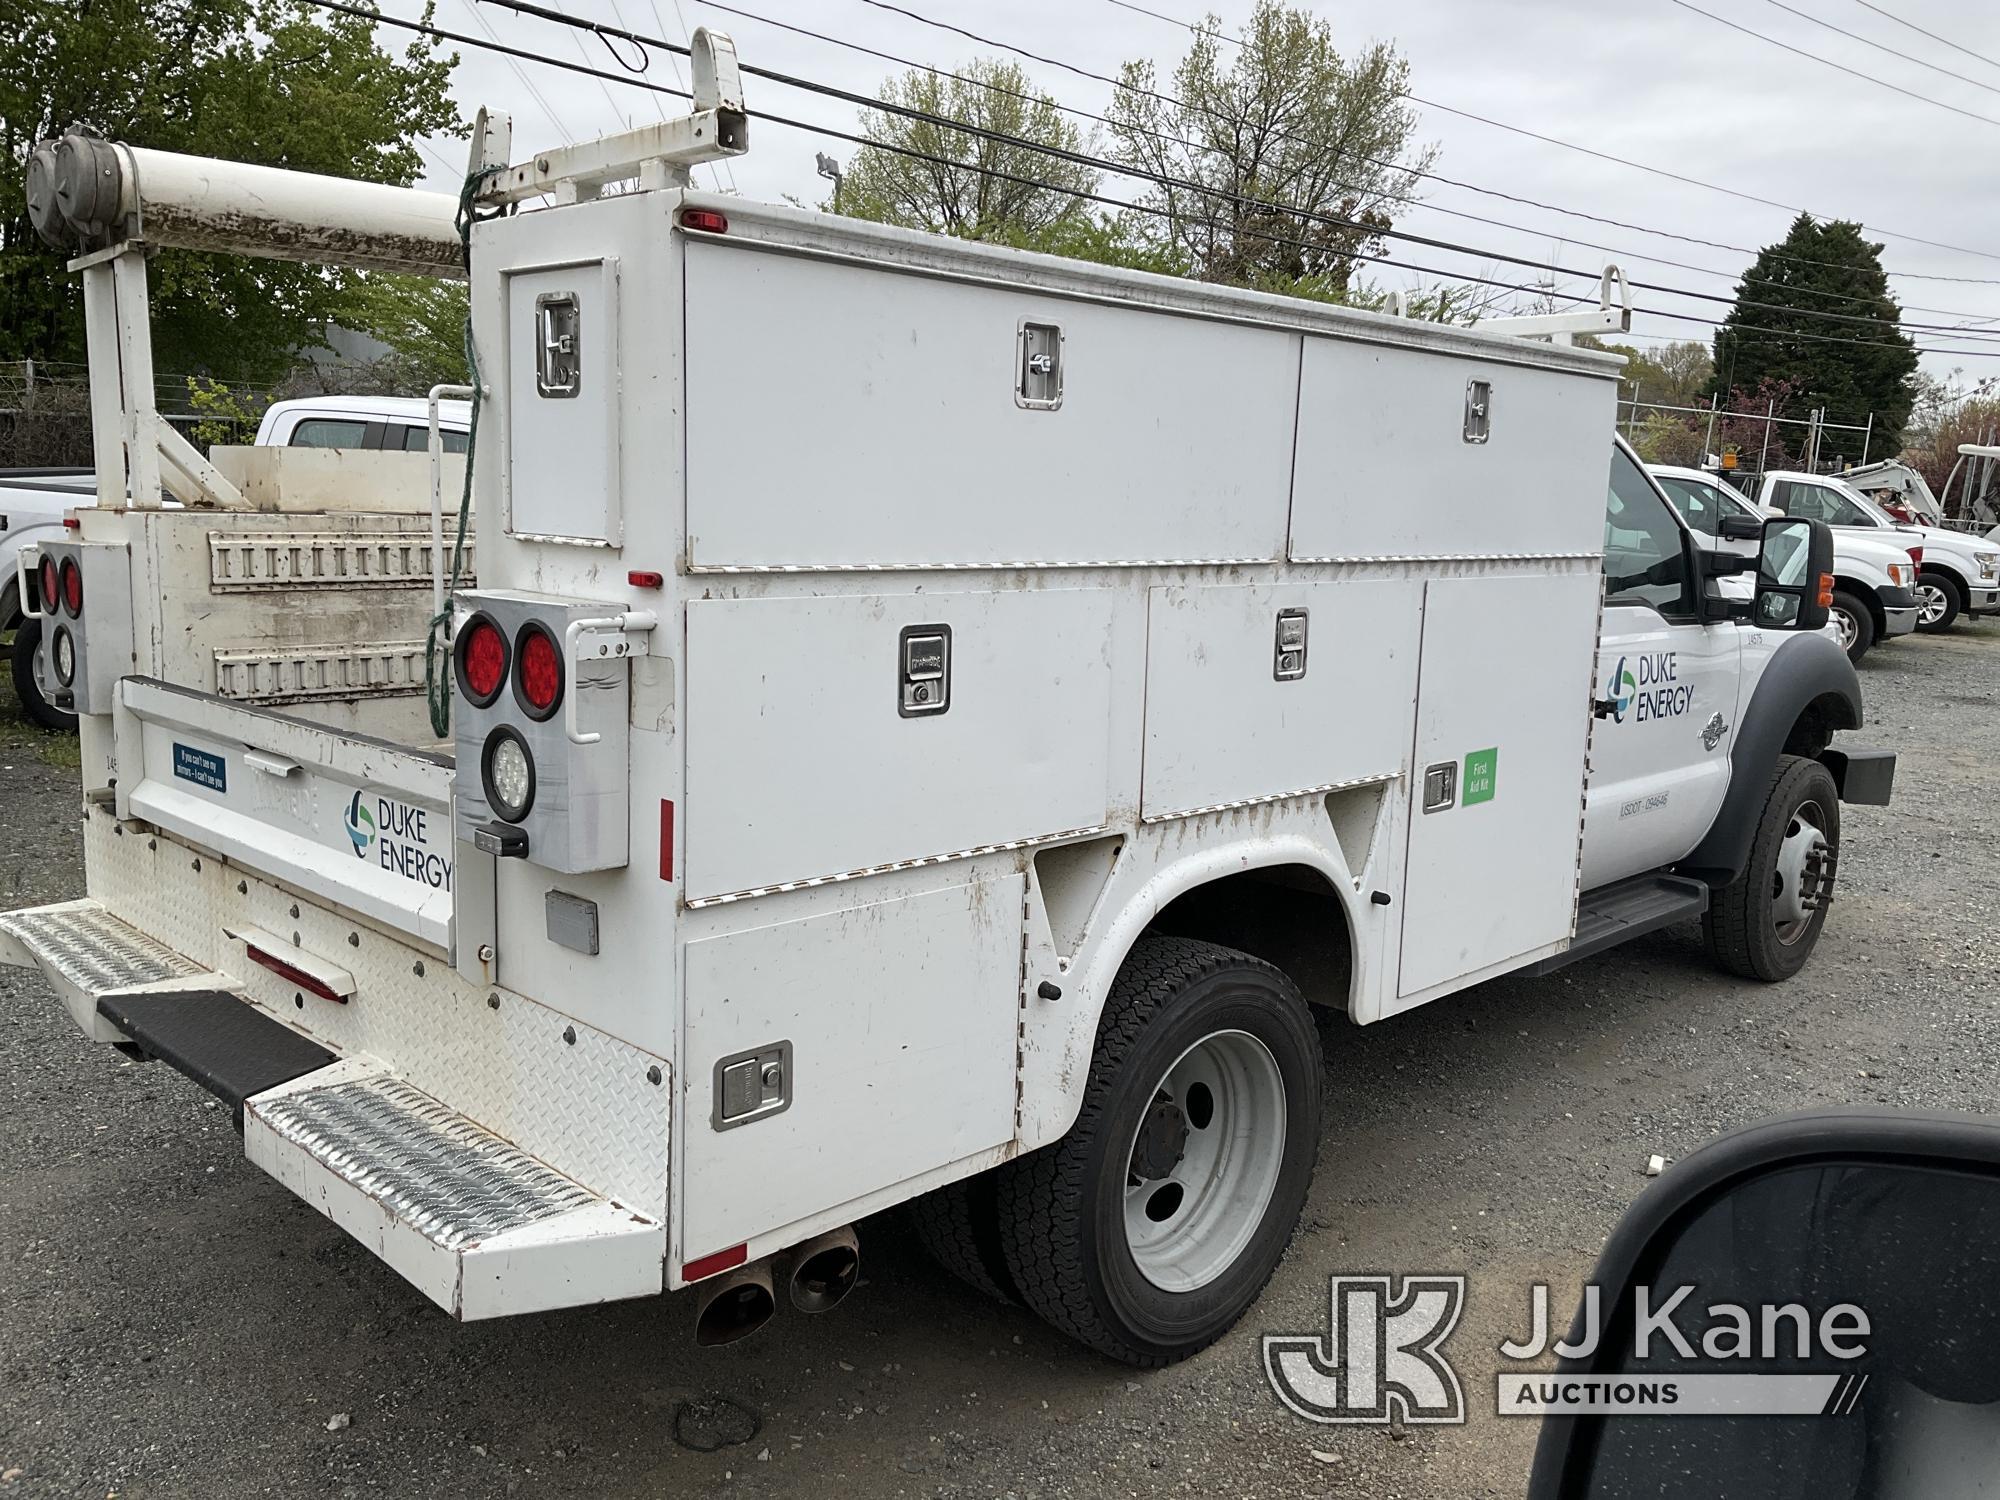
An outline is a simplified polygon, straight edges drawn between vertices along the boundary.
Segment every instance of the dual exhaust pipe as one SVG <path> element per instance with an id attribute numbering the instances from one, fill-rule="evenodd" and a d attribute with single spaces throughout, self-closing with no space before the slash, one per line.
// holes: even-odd
<path id="1" fill-rule="evenodd" d="M 774 1266 L 780 1259 L 786 1263 L 788 1295 L 799 1312 L 814 1314 L 831 1310 L 851 1291 L 858 1277 L 858 1240 L 851 1225 L 823 1233 L 782 1254 L 742 1266 L 702 1286 L 696 1321 L 696 1345 L 710 1348 L 739 1341 L 761 1329 L 776 1312 Z"/>

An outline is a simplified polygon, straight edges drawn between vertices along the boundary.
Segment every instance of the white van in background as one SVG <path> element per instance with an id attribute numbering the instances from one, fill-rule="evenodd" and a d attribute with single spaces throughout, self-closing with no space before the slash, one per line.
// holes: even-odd
<path id="1" fill-rule="evenodd" d="M 1880 538 L 1837 528 L 1833 529 L 1836 585 L 1830 619 L 1850 660 L 1858 662 L 1875 643 L 1912 632 L 1919 620 L 1919 602 L 1915 589 L 1924 549 L 1916 535 L 1885 534 Z M 1766 512 L 1711 471 L 1668 465 L 1648 465 L 1648 471 L 1703 544 L 1754 557 Z"/>

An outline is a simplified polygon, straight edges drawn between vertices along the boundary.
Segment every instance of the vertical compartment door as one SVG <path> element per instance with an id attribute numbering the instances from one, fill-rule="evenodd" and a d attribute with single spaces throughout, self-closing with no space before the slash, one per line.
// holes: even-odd
<path id="1" fill-rule="evenodd" d="M 1601 580 L 1595 570 L 1570 574 L 1440 580 L 1426 584 L 1397 996 L 1405 1001 L 1565 941 L 1573 932 L 1589 718 L 1588 702 Z"/>

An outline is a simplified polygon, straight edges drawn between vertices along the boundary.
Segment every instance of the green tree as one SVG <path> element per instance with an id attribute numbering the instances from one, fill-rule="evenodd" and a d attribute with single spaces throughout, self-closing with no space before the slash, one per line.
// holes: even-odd
<path id="1" fill-rule="evenodd" d="M 1072 235 L 1087 240 L 1088 203 L 1077 195 L 1095 191 L 1100 176 L 1092 167 L 1047 154 L 1040 146 L 1077 154 L 1093 154 L 1096 145 L 1013 63 L 977 57 L 949 76 L 916 69 L 886 81 L 878 94 L 884 104 L 935 118 L 916 118 L 893 109 L 863 110 L 861 133 L 882 145 L 863 147 L 845 168 L 836 203 L 825 205 L 849 216 L 960 237 L 1040 247 L 1040 242 L 1062 243 Z M 938 122 L 943 119 L 1036 144 L 1016 145 Z"/>
<path id="2" fill-rule="evenodd" d="M 1374 43 L 1349 59 L 1336 48 L 1330 26 L 1304 10 L 1261 0 L 1226 67 L 1220 54 L 1220 20 L 1209 15 L 1166 89 L 1158 86 L 1151 61 L 1128 62 L 1109 110 L 1118 160 L 1154 180 L 1143 199 L 1160 213 L 1145 223 L 1144 234 L 1184 257 L 1204 280 L 1285 290 L 1314 282 L 1339 288 L 1351 277 L 1355 256 L 1378 248 L 1399 204 L 1409 201 L 1436 148 L 1411 145 L 1418 118 L 1405 103 L 1409 65 L 1390 43 Z"/>
<path id="3" fill-rule="evenodd" d="M 1836 221 L 1822 224 L 1801 213 L 1783 241 L 1763 249 L 1737 289 L 1737 303 L 1715 335 L 1713 390 L 1726 395 L 1771 381 L 1786 383 L 1800 407 L 1827 407 L 1830 420 L 1859 423 L 1874 413 L 1874 451 L 1896 452 L 1915 399 L 1918 358 L 1913 342 L 1897 330 L 1901 309 L 1891 295 L 1880 259 L 1881 245 L 1864 240 L 1859 224 Z M 1839 323 L 1810 315 L 1827 312 L 1868 319 L 1867 323 Z"/>
<path id="4" fill-rule="evenodd" d="M 409 183 L 419 171 L 418 134 L 461 130 L 446 91 L 455 58 L 422 39 L 397 56 L 377 46 L 370 21 L 311 9 L 300 0 L 45 0 L 7 7 L 10 21 L 0 32 L 0 350 L 0 358 L 84 359 L 80 292 L 56 253 L 38 241 L 25 213 L 24 160 L 29 147 L 80 120 L 136 145 L 389 183 Z M 269 379 L 283 372 L 330 322 L 360 327 L 359 275 L 281 261 L 166 251 L 151 262 L 155 364 L 162 373 L 197 371 L 236 381 Z"/>

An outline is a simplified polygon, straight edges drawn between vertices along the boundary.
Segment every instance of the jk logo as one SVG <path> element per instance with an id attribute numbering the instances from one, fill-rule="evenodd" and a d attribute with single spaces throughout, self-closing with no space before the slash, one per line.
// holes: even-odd
<path id="1" fill-rule="evenodd" d="M 1459 1377 L 1438 1350 L 1454 1329 L 1464 1308 L 1464 1276 L 1411 1276 L 1402 1279 L 1400 1295 L 1392 1297 L 1392 1277 L 1365 1275 L 1330 1278 L 1330 1335 L 1266 1335 L 1262 1341 L 1266 1377 L 1280 1400 L 1297 1415 L 1316 1423 L 1386 1424 L 1397 1416 L 1405 1423 L 1462 1424 L 1466 1418 Z"/>

